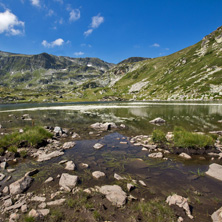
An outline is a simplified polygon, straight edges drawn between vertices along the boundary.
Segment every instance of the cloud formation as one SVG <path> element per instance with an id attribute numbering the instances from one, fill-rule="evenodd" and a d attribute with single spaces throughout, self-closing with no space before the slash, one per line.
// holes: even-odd
<path id="1" fill-rule="evenodd" d="M 45 40 L 42 41 L 42 45 L 45 47 L 50 48 L 52 48 L 56 46 L 62 46 L 64 44 L 64 40 L 60 38 L 58 39 L 56 39 L 56 40 L 52 42 L 48 42 Z"/>
<path id="2" fill-rule="evenodd" d="M 160 44 L 156 43 L 155 42 L 152 46 L 151 44 L 151 47 L 160 47 Z"/>
<path id="3" fill-rule="evenodd" d="M 72 9 L 70 13 L 69 21 L 71 22 L 76 21 L 79 19 L 80 19 L 80 10 L 78 9 Z"/>
<path id="4" fill-rule="evenodd" d="M 0 13 L 0 34 L 5 33 L 9 35 L 19 35 L 24 33 L 24 29 L 25 23 L 21 21 L 18 20 L 17 16 L 10 12 L 11 11 L 7 9 L 5 12 Z"/>
<path id="5" fill-rule="evenodd" d="M 88 29 L 88 30 L 84 32 L 84 34 L 86 37 L 90 35 L 91 33 L 92 35 L 93 29 Z"/>
<path id="6" fill-rule="evenodd" d="M 40 7 L 40 0 L 30 0 L 32 5 L 38 7 Z"/>
<path id="7" fill-rule="evenodd" d="M 85 54 L 85 53 L 81 51 L 79 52 L 75 52 L 74 55 L 77 56 L 81 56 Z"/>

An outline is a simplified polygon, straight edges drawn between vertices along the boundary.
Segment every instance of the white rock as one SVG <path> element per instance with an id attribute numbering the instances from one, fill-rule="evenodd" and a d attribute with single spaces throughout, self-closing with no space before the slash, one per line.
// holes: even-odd
<path id="1" fill-rule="evenodd" d="M 64 143 L 62 148 L 64 149 L 68 149 L 72 148 L 77 144 L 74 142 L 68 142 Z"/>
<path id="2" fill-rule="evenodd" d="M 117 128 L 116 124 L 114 123 L 103 123 L 105 124 L 101 123 L 94 123 L 96 124 L 92 124 L 91 127 L 92 128 L 96 130 L 106 131 L 109 130 Z"/>
<path id="3" fill-rule="evenodd" d="M 48 209 L 38 209 L 38 212 L 43 216 L 47 216 L 50 212 L 50 210 Z"/>
<path id="4" fill-rule="evenodd" d="M 127 183 L 127 190 L 130 191 L 134 189 L 136 187 L 132 184 L 130 183 Z"/>
<path id="5" fill-rule="evenodd" d="M 100 171 L 94 171 L 92 174 L 92 176 L 96 178 L 97 179 L 101 178 L 99 177 L 104 177 L 105 175 L 106 174 Z"/>
<path id="6" fill-rule="evenodd" d="M 63 164 L 67 162 L 69 160 L 63 160 L 59 162 L 59 164 Z"/>
<path id="7" fill-rule="evenodd" d="M 81 163 L 80 166 L 83 168 L 88 168 L 89 166 L 89 165 L 85 163 Z"/>
<path id="8" fill-rule="evenodd" d="M 97 143 L 92 147 L 95 149 L 100 149 L 105 145 L 99 144 L 101 143 Z"/>
<path id="9" fill-rule="evenodd" d="M 157 124 L 162 124 L 166 122 L 165 120 L 159 117 L 156 118 L 150 121 L 150 123 Z"/>
<path id="10" fill-rule="evenodd" d="M 121 176 L 115 173 L 114 174 L 114 178 L 118 180 L 121 180 L 126 179 Z"/>
<path id="11" fill-rule="evenodd" d="M 166 202 L 170 205 L 176 205 L 182 208 L 186 211 L 187 216 L 191 219 L 193 219 L 193 216 L 191 214 L 187 198 L 185 198 L 176 194 L 171 195 L 173 196 L 168 196 L 166 200 Z"/>
<path id="12" fill-rule="evenodd" d="M 46 197 L 35 196 L 31 198 L 31 201 L 41 202 L 45 202 L 46 201 Z"/>
<path id="13" fill-rule="evenodd" d="M 59 183 L 59 185 L 65 189 L 65 190 L 70 192 L 76 185 L 78 181 L 78 176 L 72 175 L 65 173 L 63 173 L 60 178 Z"/>
<path id="14" fill-rule="evenodd" d="M 5 175 L 1 173 L 0 174 L 0 181 L 2 181 L 5 177 Z"/>
<path id="15" fill-rule="evenodd" d="M 147 186 L 145 182 L 141 180 L 139 180 L 139 183 L 143 186 Z"/>
<path id="16" fill-rule="evenodd" d="M 20 216 L 20 215 L 16 213 L 13 213 L 10 215 L 9 222 L 14 222 L 18 220 Z"/>
<path id="17" fill-rule="evenodd" d="M 53 177 L 49 177 L 44 183 L 48 183 L 53 181 Z"/>
<path id="18" fill-rule="evenodd" d="M 103 186 L 99 188 L 99 192 L 107 196 L 105 197 L 111 202 L 113 203 L 111 204 L 118 206 L 116 207 L 120 207 L 123 206 L 126 202 L 126 197 L 127 197 L 125 192 L 124 192 L 120 186 L 116 185 L 107 185 Z"/>
<path id="19" fill-rule="evenodd" d="M 37 208 L 43 209 L 47 207 L 45 206 L 47 206 L 45 202 L 43 202 L 37 206 L 39 207 Z"/>
<path id="20" fill-rule="evenodd" d="M 212 221 L 215 222 L 222 222 L 222 207 L 220 208 L 211 215 Z"/>
<path id="21" fill-rule="evenodd" d="M 15 169 L 7 169 L 7 173 L 8 171 L 10 173 L 15 171 Z"/>
<path id="22" fill-rule="evenodd" d="M 144 147 L 143 146 L 142 151 L 148 151 L 148 149 Z"/>
<path id="23" fill-rule="evenodd" d="M 74 165 L 73 161 L 68 161 L 66 164 L 65 170 L 66 169 L 67 170 L 74 171 L 75 169 L 75 163 Z"/>
<path id="24" fill-rule="evenodd" d="M 22 213 L 26 213 L 28 210 L 28 206 L 25 204 L 21 206 L 21 211 Z"/>
<path id="25" fill-rule="evenodd" d="M 2 169 L 6 169 L 7 165 L 7 162 L 2 162 L 0 165 L 0 166 Z"/>
<path id="26" fill-rule="evenodd" d="M 6 194 L 9 192 L 9 187 L 7 186 L 6 185 L 2 191 L 5 195 Z"/>
<path id="27" fill-rule="evenodd" d="M 57 199 L 59 200 L 51 201 L 46 203 L 48 207 L 49 206 L 56 206 L 61 205 L 67 200 L 65 199 Z"/>
<path id="28" fill-rule="evenodd" d="M 163 158 L 163 156 L 162 152 L 158 152 L 156 153 L 152 153 L 148 155 L 148 157 L 155 158 Z"/>
<path id="29" fill-rule="evenodd" d="M 47 154 L 44 152 L 40 153 L 38 156 L 38 157 L 37 161 L 40 162 L 52 159 L 53 158 L 60 156 L 64 154 L 64 152 L 60 151 L 54 151 L 52 152 L 48 154 Z"/>
<path id="30" fill-rule="evenodd" d="M 181 217 L 179 217 L 177 221 L 178 222 L 183 222 L 185 220 Z"/>
<path id="31" fill-rule="evenodd" d="M 8 207 L 12 205 L 13 203 L 11 198 L 7 199 L 4 201 L 4 207 Z"/>
<path id="32" fill-rule="evenodd" d="M 79 134 L 78 134 L 74 132 L 72 135 L 73 140 L 74 139 L 76 139 L 80 138 Z"/>
<path id="33" fill-rule="evenodd" d="M 191 159 L 191 156 L 185 153 L 181 153 L 180 155 L 179 153 L 179 157 L 181 157 L 185 159 Z"/>
<path id="34" fill-rule="evenodd" d="M 208 171 L 207 170 L 206 174 L 212 177 L 221 181 L 222 181 L 222 166 L 218 164 L 214 163 L 210 165 Z"/>
<path id="35" fill-rule="evenodd" d="M 166 135 L 167 142 L 168 141 L 172 141 L 174 136 L 173 132 L 168 132 Z"/>
<path id="36" fill-rule="evenodd" d="M 33 209 L 28 213 L 29 217 L 38 218 L 40 218 L 42 216 L 41 213 L 34 209 Z"/>

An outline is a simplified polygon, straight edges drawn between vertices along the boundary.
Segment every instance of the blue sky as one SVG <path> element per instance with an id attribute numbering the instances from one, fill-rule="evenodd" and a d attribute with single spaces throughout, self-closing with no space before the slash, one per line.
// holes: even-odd
<path id="1" fill-rule="evenodd" d="M 46 52 L 50 54 L 74 57 L 97 57 L 109 62 L 117 63 L 124 59 L 134 56 L 148 57 L 152 58 L 170 54 L 194 44 L 213 31 L 218 27 L 222 25 L 222 0 L 145 0 L 0 0 L 0 50 L 17 53 L 30 54 L 35 54 Z"/>

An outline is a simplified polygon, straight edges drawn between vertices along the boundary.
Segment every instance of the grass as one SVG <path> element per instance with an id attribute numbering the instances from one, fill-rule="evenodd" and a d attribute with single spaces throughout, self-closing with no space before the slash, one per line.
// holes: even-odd
<path id="1" fill-rule="evenodd" d="M 152 133 L 152 141 L 156 143 L 162 143 L 167 141 L 165 135 L 166 134 L 162 131 L 157 129 L 158 130 L 154 130 Z"/>
<path id="2" fill-rule="evenodd" d="M 200 177 L 201 177 L 205 176 L 205 172 L 202 171 L 198 168 L 196 172 L 192 171 L 191 172 L 191 173 Z"/>
<path id="3" fill-rule="evenodd" d="M 208 147 L 213 146 L 214 142 L 213 138 L 207 135 L 203 135 L 186 131 L 186 130 L 180 127 L 175 127 L 174 132 L 174 145 L 183 148 L 204 148 Z"/>
<path id="4" fill-rule="evenodd" d="M 25 222 L 36 222 L 36 219 L 34 217 L 30 216 L 26 216 L 24 219 Z"/>
<path id="5" fill-rule="evenodd" d="M 88 202 L 87 199 L 88 201 L 88 194 L 82 191 L 81 191 L 77 193 L 75 197 L 70 197 L 70 198 L 66 200 L 66 202 L 69 208 L 74 208 L 72 209 L 78 210 L 82 208 L 82 207 L 91 208 L 91 206 Z"/>
<path id="6" fill-rule="evenodd" d="M 93 216 L 96 221 L 98 221 L 102 219 L 101 215 L 100 214 L 96 209 L 93 213 Z"/>
<path id="7" fill-rule="evenodd" d="M 59 209 L 53 209 L 52 208 L 50 217 L 49 221 L 52 222 L 58 222 L 63 221 L 64 217 L 64 213 Z"/>
<path id="8" fill-rule="evenodd" d="M 1 148 L 5 148 L 14 152 L 16 150 L 15 147 L 18 147 L 21 143 L 22 142 L 27 142 L 27 145 L 30 146 L 35 146 L 42 142 L 46 139 L 50 138 L 54 135 L 45 129 L 39 126 L 35 126 L 33 127 L 29 127 L 25 128 L 23 133 L 14 132 L 14 133 L 8 135 L 2 136 L 4 137 L 0 138 L 0 146 Z"/>
<path id="9" fill-rule="evenodd" d="M 156 199 L 149 200 L 148 202 L 144 202 L 136 203 L 134 206 L 135 209 L 143 219 L 143 221 L 150 222 L 169 222 L 176 221 L 176 218 L 173 211 L 165 202 L 160 200 L 161 199 L 154 198 Z"/>

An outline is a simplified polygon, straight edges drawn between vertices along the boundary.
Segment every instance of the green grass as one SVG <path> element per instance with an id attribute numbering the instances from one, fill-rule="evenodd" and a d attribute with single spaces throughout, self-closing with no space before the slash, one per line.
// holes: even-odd
<path id="1" fill-rule="evenodd" d="M 25 222 L 36 222 L 36 219 L 34 217 L 30 216 L 26 216 L 24 219 Z"/>
<path id="2" fill-rule="evenodd" d="M 156 143 L 163 143 L 167 141 L 165 135 L 166 134 L 162 131 L 157 129 L 158 130 L 154 130 L 152 133 L 152 141 Z"/>
<path id="3" fill-rule="evenodd" d="M 213 138 L 207 135 L 205 135 L 189 132 L 184 129 L 180 127 L 175 127 L 174 132 L 174 145 L 183 148 L 205 148 L 211 146 L 213 146 L 214 142 Z"/>
<path id="4" fill-rule="evenodd" d="M 101 215 L 100 214 L 96 209 L 93 213 L 93 216 L 96 221 L 98 221 L 102 219 Z"/>
<path id="5" fill-rule="evenodd" d="M 205 172 L 202 171 L 198 168 L 196 172 L 192 171 L 191 172 L 191 173 L 200 177 L 201 177 L 205 176 Z"/>
<path id="6" fill-rule="evenodd" d="M 35 146 L 40 143 L 44 140 L 52 137 L 54 135 L 45 129 L 41 127 L 37 126 L 33 127 L 31 127 L 25 128 L 23 133 L 14 132 L 14 133 L 8 135 L 4 135 L 4 136 L 0 138 L 0 148 L 8 148 L 10 152 L 10 150 L 15 151 L 15 147 L 18 147 L 21 142 L 27 142 L 28 146 Z"/>
<path id="7" fill-rule="evenodd" d="M 137 202 L 134 206 L 135 210 L 138 212 L 139 212 L 143 219 L 143 221 L 150 222 L 171 222 L 176 221 L 176 216 L 175 216 L 173 211 L 165 202 L 158 199 L 153 199 L 146 202 L 141 202 L 137 204 Z"/>

